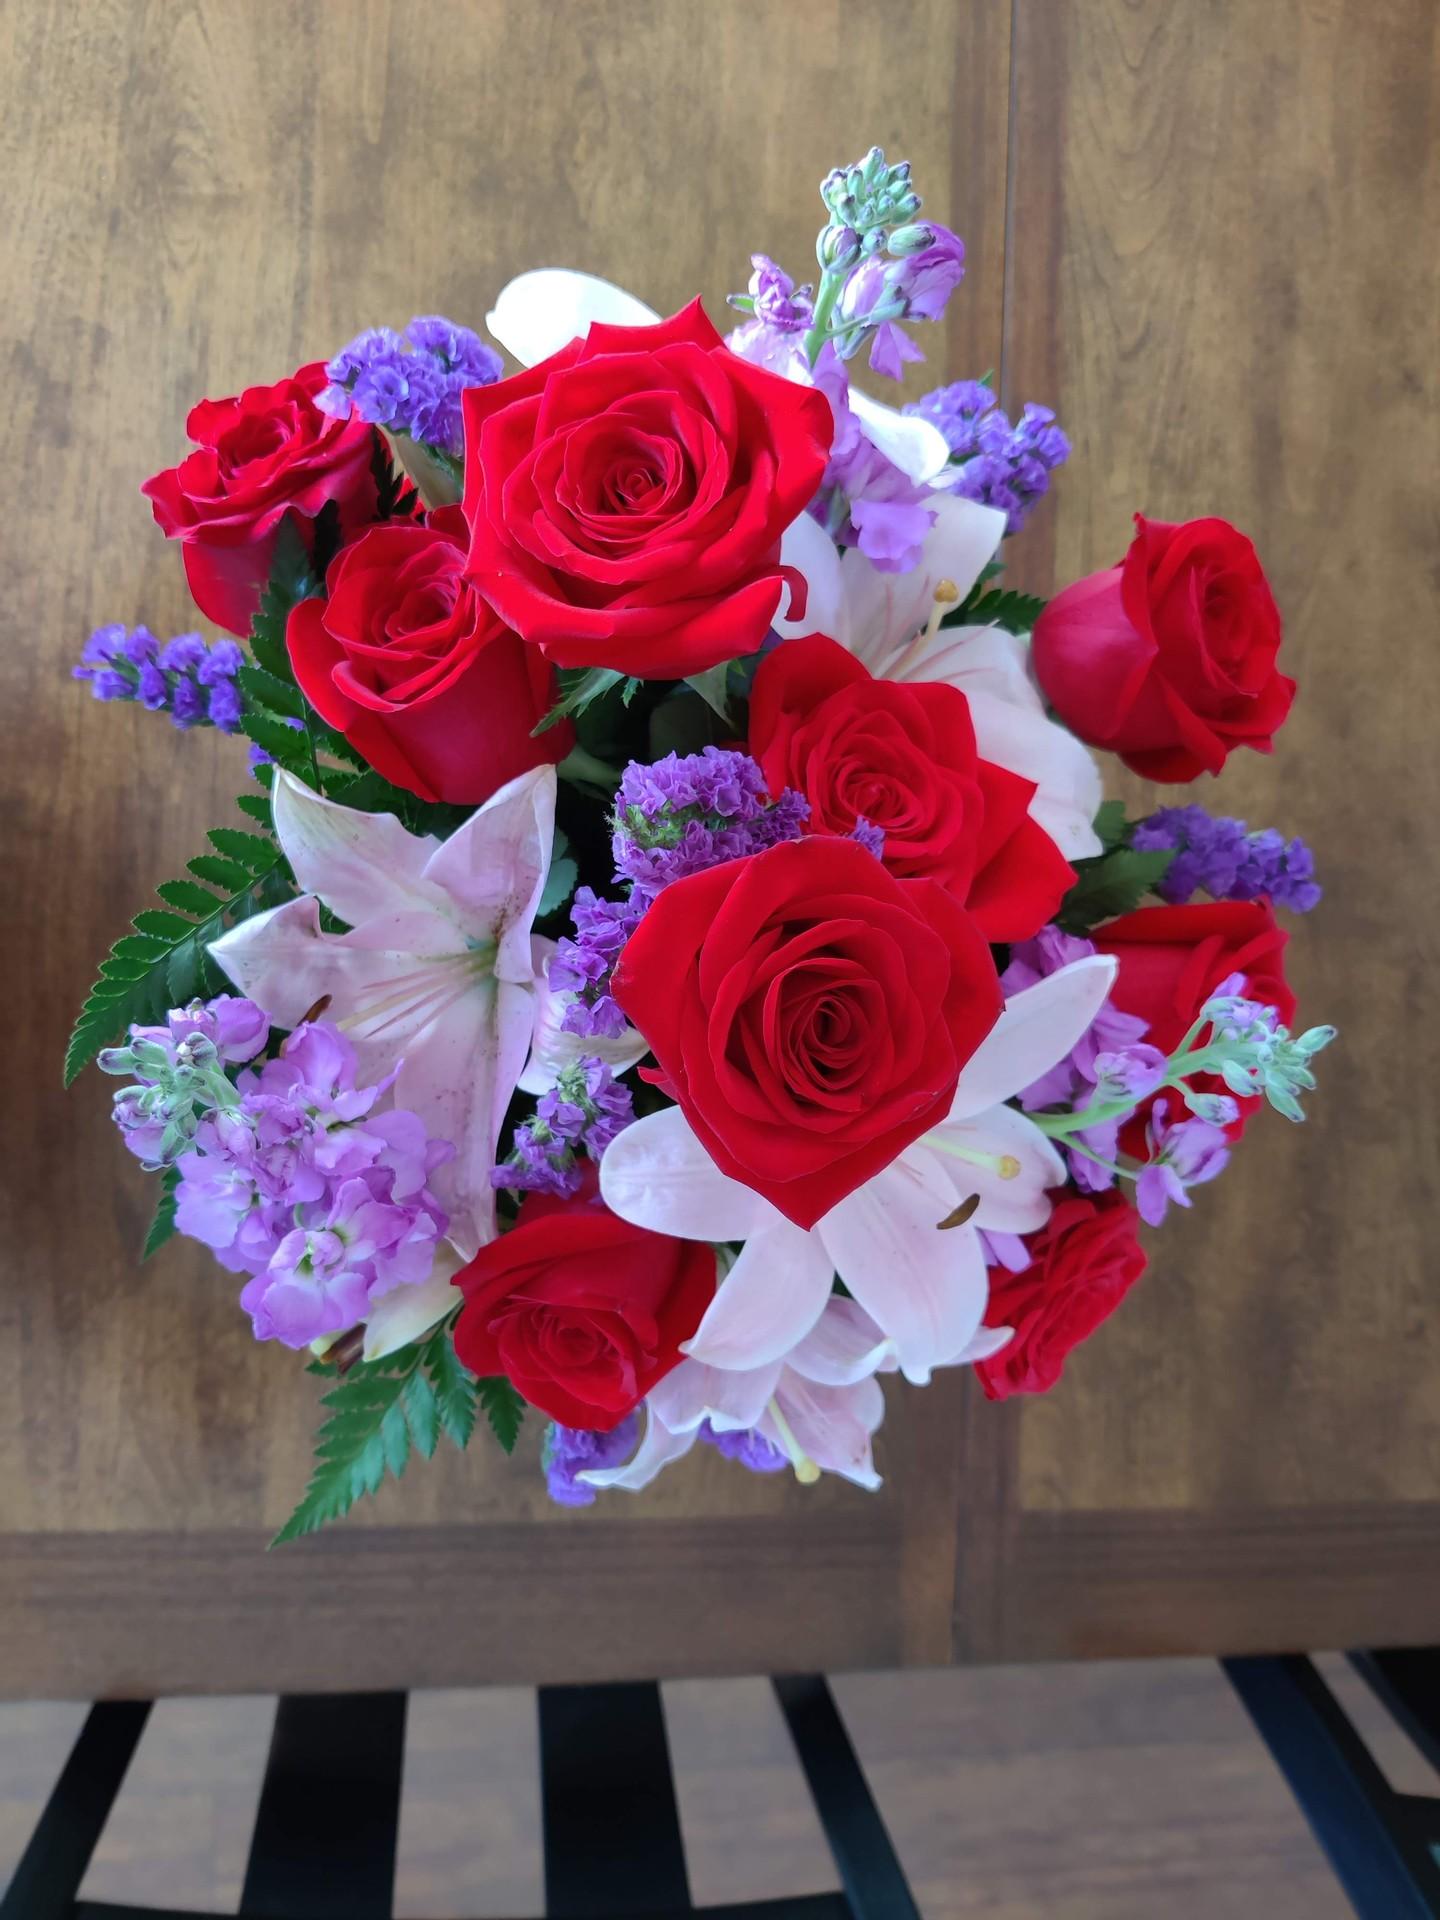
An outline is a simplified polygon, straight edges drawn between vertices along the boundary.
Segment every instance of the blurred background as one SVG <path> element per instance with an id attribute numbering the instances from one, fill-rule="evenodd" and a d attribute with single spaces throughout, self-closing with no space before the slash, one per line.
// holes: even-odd
<path id="1" fill-rule="evenodd" d="M 224 1688 L 589 1677 L 643 1644 L 653 1672 L 764 1671 L 805 1633 L 815 1661 L 855 1667 L 1437 1636 L 1440 1321 L 1434 1310 L 1437 875 L 1430 845 L 1440 786 L 1440 419 L 1435 402 L 1440 280 L 1440 13 L 1425 0 L 892 0 L 411 0 L 11 0 L 0 12 L 0 350 L 9 369 L 0 670 L 12 1054 L 3 1118 L 5 1272 L 0 1287 L 0 1696 L 84 1697 L 106 1686 Z M 1011 582 L 1042 592 L 1119 558 L 1137 508 L 1162 519 L 1220 512 L 1255 538 L 1288 624 L 1283 661 L 1302 691 L 1273 758 L 1237 754 L 1207 803 L 1311 842 L 1326 894 L 1289 953 L 1302 1019 L 1339 1026 L 1304 1130 L 1266 1115 L 1225 1177 L 1167 1230 L 1143 1284 L 1047 1399 L 987 1407 L 956 1377 L 891 1401 L 879 1496 L 745 1475 L 698 1451 L 637 1505 L 547 1510 L 532 1429 L 510 1462 L 488 1447 L 421 1466 L 304 1559 L 265 1563 L 259 1549 L 304 1484 L 316 1384 L 250 1338 L 225 1276 L 180 1241 L 136 1268 L 152 1196 L 114 1137 L 99 1075 L 59 1093 L 63 1041 L 99 958 L 156 881 L 177 872 L 246 781 L 243 745 L 91 701 L 67 673 L 93 625 L 143 621 L 161 636 L 200 625 L 138 484 L 181 453 L 187 408 L 327 356 L 362 327 L 435 311 L 479 327 L 498 287 L 527 265 L 598 271 L 666 311 L 700 291 L 718 325 L 758 249 L 810 278 L 822 174 L 875 144 L 910 160 L 928 210 L 964 236 L 968 277 L 905 392 L 992 370 L 1006 405 L 1053 405 L 1075 451 L 1011 556 Z M 704 1651 L 672 1618 L 707 1607 Z"/>

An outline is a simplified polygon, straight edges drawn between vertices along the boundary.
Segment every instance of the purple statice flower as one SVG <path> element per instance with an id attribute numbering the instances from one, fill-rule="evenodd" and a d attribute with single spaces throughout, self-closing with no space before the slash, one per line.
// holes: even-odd
<path id="1" fill-rule="evenodd" d="M 849 404 L 848 374 L 833 345 L 826 343 L 813 370 L 813 382 L 829 399 L 835 420 L 835 434 L 821 487 L 809 511 L 841 545 L 858 547 L 879 571 L 906 572 L 918 565 L 924 541 L 935 522 L 936 514 L 929 503 L 932 489 L 918 483 L 886 457 L 862 429 Z"/>
<path id="2" fill-rule="evenodd" d="M 172 1013 L 167 1029 L 133 1029 L 130 1046 L 141 1085 L 120 1096 L 131 1106 L 147 1089 L 188 1097 L 188 1116 L 164 1163 L 177 1167 L 176 1219 L 179 1230 L 209 1246 L 224 1268 L 251 1276 L 242 1296 L 258 1337 L 300 1347 L 358 1324 L 374 1297 L 427 1279 L 449 1219 L 428 1186 L 430 1174 L 454 1156 L 450 1143 L 430 1138 L 417 1114 L 377 1106 L 395 1076 L 371 1086 L 357 1086 L 355 1050 L 336 1027 L 319 1021 L 294 1030 L 280 1055 L 229 1079 L 224 1067 L 253 1059 L 268 1039 L 268 1021 L 253 1003 L 222 996 Z"/>
<path id="3" fill-rule="evenodd" d="M 598 897 L 589 886 L 580 886 L 572 898 L 571 913 L 574 936 L 560 938 L 550 964 L 548 982 L 553 989 L 575 995 L 562 1017 L 560 1030 L 583 1037 L 617 1038 L 625 1032 L 628 1023 L 608 990 L 610 976 L 628 937 L 639 923 L 644 903 L 639 900 L 614 901 Z"/>
<path id="4" fill-rule="evenodd" d="M 608 1144 L 635 1118 L 630 1088 L 615 1079 L 608 1065 L 594 1056 L 581 1056 L 561 1071 L 555 1084 L 540 1097 L 533 1117 L 515 1128 L 510 1156 L 490 1172 L 492 1186 L 517 1191 L 541 1191 L 564 1197 L 579 1191 L 584 1175 L 582 1153 L 597 1163 Z"/>
<path id="5" fill-rule="evenodd" d="M 783 1470 L 791 1464 L 785 1453 L 756 1429 L 717 1430 L 707 1418 L 698 1429 L 698 1438 L 715 1449 L 722 1457 L 740 1464 L 755 1473 L 768 1474 Z"/>
<path id="6" fill-rule="evenodd" d="M 1094 1102 L 1101 1075 L 1100 1059 L 1118 1056 L 1130 1058 L 1148 1029 L 1146 1021 L 1117 1009 L 1107 1001 L 1067 1056 L 1019 1094 L 1021 1107 L 1028 1111 L 1050 1108 L 1079 1109 Z M 1020 992 L 1062 968 L 1097 951 L 1091 942 L 1047 925 L 1033 939 L 1014 944 L 1001 983 L 1008 997 Z M 1117 1122 L 1089 1127 L 1076 1136 L 1077 1148 L 1089 1148 L 1089 1155 L 1059 1142 L 1076 1183 L 1085 1191 L 1098 1191 L 1114 1184 L 1114 1174 L 1090 1155 L 1114 1161 Z"/>
<path id="7" fill-rule="evenodd" d="M 138 703 L 148 710 L 168 712 L 174 725 L 182 730 L 207 723 L 231 734 L 239 730 L 244 704 L 236 678 L 244 657 L 236 642 L 225 639 L 208 648 L 199 633 L 181 634 L 162 645 L 145 626 L 129 629 L 114 623 L 96 629 L 82 647 L 80 664 L 71 670 L 73 678 L 88 682 L 96 700 Z"/>
<path id="8" fill-rule="evenodd" d="M 1140 850 L 1174 849 L 1175 856 L 1155 890 L 1171 904 L 1183 903 L 1201 890 L 1216 899 L 1249 900 L 1266 894 L 1277 905 L 1302 914 L 1317 905 L 1323 892 L 1314 879 L 1314 857 L 1307 845 L 1298 838 L 1287 840 L 1276 829 L 1249 830 L 1244 820 L 1214 815 L 1198 805 L 1161 808 L 1137 823 L 1131 833 L 1131 845 Z"/>
<path id="9" fill-rule="evenodd" d="M 886 840 L 885 830 L 859 815 L 848 837 L 862 845 L 878 859 L 883 860 Z"/>
<path id="10" fill-rule="evenodd" d="M 1051 473 L 1069 458 L 1070 444 L 1050 409 L 1028 402 L 1015 425 L 999 407 L 995 393 L 982 381 L 961 381 L 937 389 L 902 409 L 935 424 L 947 441 L 956 467 L 949 487 L 958 495 L 1006 512 L 1008 533 L 1018 533 L 1037 501 L 1048 491 Z"/>
<path id="11" fill-rule="evenodd" d="M 639 1414 L 634 1411 L 608 1432 L 571 1428 L 553 1422 L 547 1429 L 541 1453 L 550 1500 L 565 1507 L 583 1507 L 595 1503 L 596 1490 L 577 1481 L 581 1471 L 604 1470 L 621 1465 L 634 1450 L 639 1426 Z"/>
<path id="12" fill-rule="evenodd" d="M 1148 1159 L 1136 1179 L 1136 1205 L 1141 1216 L 1151 1227 L 1162 1224 L 1170 1203 L 1189 1208 L 1188 1189 L 1216 1178 L 1229 1161 L 1229 1144 L 1224 1130 L 1200 1118 L 1188 1118 L 1172 1124 L 1168 1120 L 1168 1101 L 1163 1096 L 1155 1100 L 1146 1124 Z"/>
<path id="13" fill-rule="evenodd" d="M 673 881 L 801 836 L 809 812 L 808 801 L 789 788 L 773 803 L 762 770 L 747 754 L 709 745 L 702 753 L 683 756 L 673 753 L 654 763 L 630 763 L 622 778 L 615 803 L 612 849 L 617 879 L 631 882 L 632 896 L 646 903 Z"/>
<path id="14" fill-rule="evenodd" d="M 355 337 L 326 366 L 329 384 L 317 395 L 317 404 L 326 412 L 346 418 L 353 412 L 372 424 L 387 427 L 452 457 L 459 457 L 463 443 L 463 419 L 459 396 L 468 388 L 494 383 L 503 371 L 501 357 L 472 331 L 437 315 L 413 318 L 402 335 L 386 327 L 368 329 Z"/>

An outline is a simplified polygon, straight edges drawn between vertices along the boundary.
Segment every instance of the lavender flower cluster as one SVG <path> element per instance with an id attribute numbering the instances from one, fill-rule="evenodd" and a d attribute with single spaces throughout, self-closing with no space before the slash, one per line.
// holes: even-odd
<path id="1" fill-rule="evenodd" d="M 208 724 L 230 734 L 239 730 L 244 705 L 236 677 L 245 657 L 237 643 L 226 638 L 209 647 L 198 633 L 181 634 L 162 644 L 147 627 L 111 623 L 96 629 L 82 647 L 81 662 L 71 670 L 73 679 L 89 682 L 93 697 L 102 701 L 135 702 L 152 711 L 165 711 L 180 730 Z"/>
<path id="2" fill-rule="evenodd" d="M 328 384 L 316 397 L 321 410 L 345 418 L 354 412 L 371 424 L 387 427 L 452 457 L 459 457 L 463 447 L 463 422 L 460 397 L 465 389 L 494 383 L 502 373 L 502 357 L 470 330 L 437 315 L 413 318 L 402 334 L 385 327 L 367 329 L 355 337 L 327 365 Z"/>
<path id="3" fill-rule="evenodd" d="M 582 1152 L 598 1163 L 606 1146 L 634 1117 L 631 1092 L 623 1082 L 615 1080 L 608 1065 L 594 1056 L 582 1056 L 560 1071 L 556 1084 L 540 1097 L 534 1117 L 514 1128 L 512 1151 L 504 1163 L 492 1169 L 490 1177 L 494 1187 L 518 1191 L 538 1191 L 566 1197 L 580 1190 L 583 1180 Z"/>
<path id="4" fill-rule="evenodd" d="M 1147 1022 L 1105 1002 L 1093 1023 L 1064 1059 L 1019 1094 L 1022 1109 L 1032 1111 L 1058 1106 L 1082 1109 L 1097 1099 L 1096 1091 L 1108 1072 L 1114 1073 L 1116 1057 L 1136 1048 L 1147 1030 Z M 1008 998 L 1096 950 L 1092 942 L 1047 925 L 1033 939 L 1014 944 L 1001 983 Z M 1114 1185 L 1115 1174 L 1099 1161 L 1114 1161 L 1118 1148 L 1119 1118 L 1086 1129 L 1060 1144 L 1077 1187 L 1086 1192 L 1097 1192 Z M 1000 1252 L 1000 1264 L 1010 1264 Z"/>
<path id="5" fill-rule="evenodd" d="M 1009 534 L 1020 532 L 1031 509 L 1048 490 L 1052 472 L 1070 457 L 1070 443 L 1050 409 L 1027 402 L 1015 424 L 998 406 L 996 394 L 982 381 L 962 381 L 938 388 L 902 410 L 931 422 L 943 435 L 959 468 L 949 486 L 959 496 L 1005 511 Z"/>
<path id="6" fill-rule="evenodd" d="M 572 906 L 573 938 L 561 938 L 549 969 L 550 986 L 576 994 L 562 1021 L 562 1030 L 584 1037 L 616 1037 L 625 1031 L 625 1017 L 609 992 L 609 981 L 619 955 L 650 901 L 671 881 L 800 837 L 810 808 L 802 796 L 787 789 L 778 801 L 772 801 L 761 770 L 747 754 L 710 746 L 698 755 L 671 754 L 656 763 L 629 763 L 616 796 L 612 850 L 618 882 L 629 884 L 629 896 L 620 902 L 600 898 L 588 886 L 577 889 Z"/>
<path id="7" fill-rule="evenodd" d="M 379 1295 L 427 1280 L 449 1219 L 427 1184 L 432 1173 L 454 1156 L 452 1144 L 430 1138 L 420 1117 L 403 1109 L 376 1110 L 396 1074 L 375 1085 L 358 1087 L 356 1052 L 337 1028 L 323 1021 L 302 1026 L 288 1038 L 280 1055 L 230 1080 L 223 1068 L 255 1059 L 268 1042 L 268 1021 L 253 1003 L 224 995 L 171 1013 L 166 1027 L 132 1028 L 130 1045 L 101 1056 L 106 1071 L 136 1073 L 139 1084 L 116 1095 L 115 1118 L 130 1147 L 151 1164 L 172 1164 L 177 1171 L 176 1222 L 179 1230 L 211 1247 L 223 1267 L 252 1276 L 240 1296 L 257 1336 L 300 1348 L 359 1324 Z"/>
<path id="8" fill-rule="evenodd" d="M 1304 840 L 1286 838 L 1275 829 L 1249 830 L 1244 820 L 1212 815 L 1199 805 L 1161 808 L 1138 823 L 1131 832 L 1131 845 L 1142 850 L 1175 849 L 1175 857 L 1155 890 L 1171 904 L 1181 904 L 1202 890 L 1216 899 L 1245 900 L 1268 895 L 1276 905 L 1301 914 L 1316 907 L 1323 891 L 1314 879 L 1314 857 Z"/>

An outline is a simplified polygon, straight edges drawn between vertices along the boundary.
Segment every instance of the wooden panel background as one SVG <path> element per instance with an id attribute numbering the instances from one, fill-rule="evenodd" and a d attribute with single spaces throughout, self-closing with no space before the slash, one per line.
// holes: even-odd
<path id="1" fill-rule="evenodd" d="M 11 0 L 0 16 L 3 333 L 10 374 L 1 718 L 16 1027 L 3 1121 L 6 1247 L 0 1334 L 0 1691 L 301 1684 L 513 1678 L 1257 1643 L 1424 1636 L 1436 1617 L 1440 1356 L 1432 1311 L 1436 1044 L 1422 1010 L 1435 939 L 1437 406 L 1437 14 L 1428 0 L 1349 8 L 1324 0 L 684 0 L 421 0 Z M 154 882 L 177 870 L 245 776 L 238 747 L 90 702 L 63 677 L 86 631 L 105 618 L 192 625 L 176 554 L 150 526 L 137 483 L 178 454 L 187 405 L 325 354 L 362 325 L 434 309 L 477 322 L 510 273 L 546 261 L 599 270 L 668 307 L 701 290 L 715 316 L 757 246 L 808 272 L 820 174 L 873 139 L 911 158 L 930 207 L 966 236 L 970 276 L 910 387 L 997 366 L 1008 396 L 1056 403 L 1077 453 L 1016 559 L 1040 585 L 1113 560 L 1136 507 L 1175 518 L 1219 508 L 1255 533 L 1277 585 L 1304 694 L 1276 757 L 1234 766 L 1217 801 L 1313 839 L 1330 893 L 1293 950 L 1304 1012 L 1343 1027 L 1308 1129 L 1262 1122 L 1236 1168 L 1164 1236 L 1149 1281 L 1048 1402 L 991 1409 L 956 1380 L 891 1397 L 882 1496 L 750 1479 L 712 1458 L 686 1463 L 642 1501 L 566 1516 L 546 1508 L 529 1445 L 420 1467 L 343 1532 L 266 1560 L 257 1548 L 304 1483 L 311 1384 L 247 1338 L 224 1276 L 182 1245 L 135 1269 L 149 1198 L 111 1133 L 100 1077 L 58 1092 L 62 1039 L 98 956 Z"/>

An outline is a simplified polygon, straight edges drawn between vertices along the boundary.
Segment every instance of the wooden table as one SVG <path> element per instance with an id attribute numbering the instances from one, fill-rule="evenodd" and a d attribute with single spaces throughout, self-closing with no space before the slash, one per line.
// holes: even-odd
<path id="1" fill-rule="evenodd" d="M 610 4 L 16 0 L 0 19 L 8 498 L 0 589 L 9 914 L 5 1276 L 0 1308 L 0 1695 L 431 1684 L 1429 1640 L 1440 1630 L 1440 1337 L 1434 1311 L 1437 710 L 1437 22 L 1433 0 L 1141 0 L 610 0 Z M 315 1388 L 280 1351 L 251 1344 L 227 1277 L 179 1242 L 138 1270 L 149 1188 L 114 1140 L 99 1075 L 60 1095 L 62 1041 L 98 957 L 155 881 L 177 871 L 246 777 L 236 744 L 91 703 L 64 675 L 92 624 L 143 619 L 163 634 L 193 625 L 176 553 L 150 527 L 138 482 L 178 455 L 187 406 L 328 353 L 361 326 L 434 309 L 476 322 L 509 274 L 546 261 L 601 271 L 667 308 L 701 289 L 717 319 L 757 247 L 807 271 L 823 171 L 875 141 L 910 156 L 930 209 L 966 236 L 970 276 L 910 386 L 995 368 L 1007 400 L 1055 403 L 1076 456 L 1015 553 L 1021 577 L 1042 586 L 1114 561 L 1136 507 L 1172 519 L 1220 509 L 1256 536 L 1285 610 L 1301 698 L 1275 758 L 1236 756 L 1219 804 L 1314 842 L 1328 894 L 1292 952 L 1303 1013 L 1341 1026 L 1308 1128 L 1261 1120 L 1230 1173 L 1162 1236 L 1145 1284 L 1048 1399 L 991 1408 L 957 1378 L 891 1397 L 880 1495 L 751 1478 L 711 1456 L 682 1465 L 645 1498 L 570 1515 L 546 1508 L 531 1435 L 512 1462 L 488 1446 L 417 1470 L 344 1529 L 267 1558 L 261 1546 L 304 1483 Z"/>

